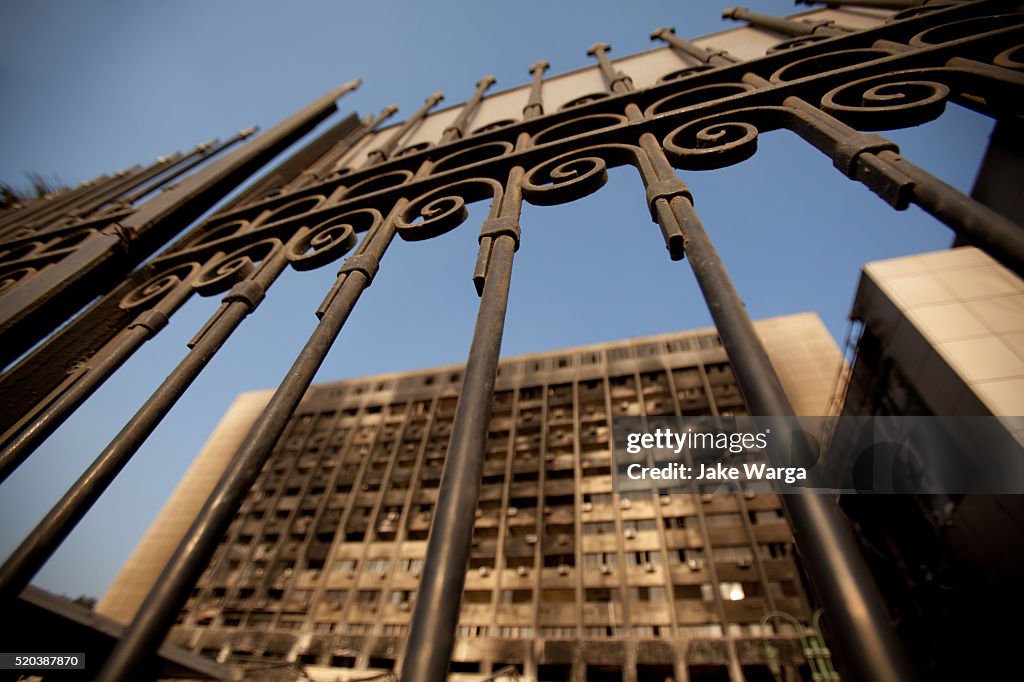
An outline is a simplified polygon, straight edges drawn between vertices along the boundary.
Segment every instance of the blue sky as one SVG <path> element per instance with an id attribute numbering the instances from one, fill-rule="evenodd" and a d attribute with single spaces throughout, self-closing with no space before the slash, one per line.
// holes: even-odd
<path id="1" fill-rule="evenodd" d="M 618 57 L 651 48 L 650 30 L 670 24 L 683 37 L 695 37 L 734 26 L 718 18 L 726 2 L 374 2 L 174 2 L 7 0 L 0 35 L 0 180 L 22 185 L 28 170 L 72 184 L 257 124 L 264 129 L 353 76 L 365 79 L 362 88 L 340 101 L 340 112 L 374 113 L 392 102 L 402 107 L 396 121 L 413 112 L 432 91 L 444 90 L 449 105 L 467 98 L 483 74 L 497 77 L 496 91 L 528 81 L 528 67 L 543 57 L 555 75 L 591 64 L 585 49 L 604 40 Z M 761 136 L 756 157 L 734 168 L 683 175 L 695 196 L 695 205 L 754 318 L 814 310 L 841 342 L 860 267 L 866 261 L 947 247 L 952 233 L 916 209 L 898 213 L 833 168 L 830 160 L 783 130 Z M 710 325 L 710 319 L 687 264 L 669 261 L 657 227 L 646 213 L 643 189 L 633 169 L 617 169 L 606 187 L 591 197 L 565 206 L 524 208 L 522 249 L 517 253 L 503 351 L 514 354 Z M 277 385 L 315 324 L 313 313 L 333 279 L 335 267 L 307 273 L 287 272 L 210 366 L 38 578 L 38 585 L 70 596 L 102 594 L 236 393 Z M 465 361 L 478 302 L 470 279 L 483 205 L 476 205 L 466 225 L 436 240 L 412 244 L 396 240 L 320 373 L 320 381 Z M 216 307 L 217 300 L 195 299 L 0 489 L 0 553 L 9 553 L 187 351 L 184 345 Z M 954 185 L 969 190 L 990 130 L 990 121 L 952 105 L 940 121 L 890 135 L 907 157 Z M 748 8 L 778 15 L 806 9 L 776 0 L 749 0 Z"/>

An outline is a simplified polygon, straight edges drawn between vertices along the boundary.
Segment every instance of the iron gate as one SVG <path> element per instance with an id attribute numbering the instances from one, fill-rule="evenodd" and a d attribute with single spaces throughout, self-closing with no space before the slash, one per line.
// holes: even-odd
<path id="1" fill-rule="evenodd" d="M 544 105 L 546 62 L 534 64 L 519 118 L 472 127 L 494 79 L 486 77 L 433 141 L 408 143 L 442 98 L 438 92 L 404 123 L 381 129 L 393 108 L 360 122 L 349 116 L 212 215 L 174 239 L 191 222 L 252 172 L 335 110 L 334 100 L 356 83 L 331 93 L 250 143 L 185 177 L 178 185 L 137 206 L 140 200 L 239 140 L 200 149 L 11 213 L 0 220 L 0 354 L 8 367 L 0 379 L 1 475 L 5 478 L 192 295 L 223 297 L 221 305 L 190 342 L 191 351 L 0 569 L 0 601 L 14 600 L 193 381 L 286 269 L 311 270 L 345 259 L 316 313 L 320 321 L 99 676 L 104 680 L 131 679 L 159 646 L 363 291 L 377 275 L 391 240 L 423 241 L 444 234 L 465 221 L 469 203 L 490 199 L 473 276 L 480 304 L 416 604 L 402 679 L 443 680 L 454 641 L 515 252 L 520 248 L 522 202 L 543 206 L 571 202 L 600 189 L 611 167 L 632 166 L 641 176 L 652 221 L 659 225 L 670 259 L 690 262 L 753 415 L 787 415 L 793 412 L 677 170 L 696 171 L 736 165 L 755 154 L 759 133 L 786 129 L 822 152 L 849 178 L 862 183 L 897 210 L 915 204 L 1018 274 L 1024 274 L 1024 235 L 1020 227 L 916 166 L 875 130 L 917 125 L 935 119 L 950 100 L 1005 122 L 1018 118 L 1024 97 L 1022 18 L 1014 4 L 992 0 L 965 3 L 835 0 L 829 4 L 898 8 L 885 24 L 857 32 L 835 23 L 773 18 L 734 8 L 724 15 L 790 37 L 766 56 L 745 61 L 684 39 L 668 28 L 651 34 L 676 54 L 681 66 L 644 89 L 608 58 L 607 44 L 590 48 L 604 87 L 553 111 Z M 912 677 L 847 525 L 829 497 L 804 495 L 785 499 L 804 562 L 832 621 L 848 675 L 862 680 L 904 680 Z"/>

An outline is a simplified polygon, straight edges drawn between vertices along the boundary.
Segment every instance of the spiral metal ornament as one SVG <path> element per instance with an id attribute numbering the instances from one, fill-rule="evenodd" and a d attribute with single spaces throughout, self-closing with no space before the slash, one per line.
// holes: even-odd
<path id="1" fill-rule="evenodd" d="M 194 289 L 202 296 L 211 296 L 226 291 L 238 282 L 252 275 L 257 269 L 256 262 L 262 262 L 282 246 L 278 239 L 265 239 L 241 248 L 219 260 L 209 264 L 200 273 L 193 284 Z"/>
<path id="2" fill-rule="evenodd" d="M 362 209 L 335 216 L 322 222 L 309 230 L 298 233 L 287 245 L 286 255 L 293 268 L 300 271 L 308 271 L 324 266 L 345 256 L 357 244 L 357 232 L 367 231 L 377 226 L 382 220 L 380 213 L 372 209 Z"/>
<path id="3" fill-rule="evenodd" d="M 734 118 L 739 112 L 730 112 L 730 114 L 698 119 L 673 130 L 664 140 L 663 146 L 669 159 L 676 168 L 691 170 L 706 170 L 722 168 L 745 161 L 756 153 L 759 128 L 752 123 Z"/>
<path id="4" fill-rule="evenodd" d="M 445 234 L 462 224 L 468 216 L 467 204 L 486 198 L 493 197 L 495 202 L 500 203 L 503 193 L 502 184 L 494 180 L 485 178 L 476 178 L 470 180 L 449 184 L 433 190 L 411 202 L 396 220 L 395 227 L 398 234 L 406 241 L 422 241 Z"/>
<path id="5" fill-rule="evenodd" d="M 523 197 L 531 204 L 543 206 L 562 204 L 590 195 L 600 189 L 608 180 L 607 165 L 604 159 L 595 153 L 587 153 L 598 151 L 596 147 L 556 157 L 535 167 L 526 173 L 522 182 Z"/>
<path id="6" fill-rule="evenodd" d="M 158 274 L 140 285 L 124 296 L 119 303 L 119 308 L 128 311 L 151 307 L 192 276 L 199 267 L 198 263 L 188 262 L 177 266 Z"/>
<path id="7" fill-rule="evenodd" d="M 933 80 L 913 80 L 927 73 L 919 71 L 889 74 L 858 80 L 831 90 L 822 97 L 822 109 L 851 126 L 864 131 L 882 130 L 919 125 L 938 118 L 942 114 L 951 89 L 944 84 Z"/>

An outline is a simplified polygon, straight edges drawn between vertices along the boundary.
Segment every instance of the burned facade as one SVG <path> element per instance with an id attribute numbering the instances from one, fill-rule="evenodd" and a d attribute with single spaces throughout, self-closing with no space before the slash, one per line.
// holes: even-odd
<path id="1" fill-rule="evenodd" d="M 746 414 L 746 408 L 719 337 L 712 329 L 508 358 L 500 363 L 466 581 L 450 672 L 479 680 L 511 667 L 526 680 L 687 680 L 772 679 L 770 666 L 778 665 L 791 681 L 826 664 L 806 653 L 794 624 L 811 625 L 813 614 L 778 494 L 663 494 L 612 492 L 611 417 Z M 172 631 L 171 642 L 254 675 L 275 665 L 319 679 L 361 679 L 401 668 L 464 367 L 455 366 L 313 386 L 298 408 Z M 128 622 L 205 497 L 270 393 L 241 395 L 97 609 L 105 615 Z M 806 314 L 760 321 L 757 329 L 798 413 L 816 415 L 827 411 L 843 359 L 818 317 Z"/>

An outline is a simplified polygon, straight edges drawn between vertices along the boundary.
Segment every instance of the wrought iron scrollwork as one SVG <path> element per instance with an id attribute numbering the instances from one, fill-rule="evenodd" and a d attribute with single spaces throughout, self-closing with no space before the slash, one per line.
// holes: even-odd
<path id="1" fill-rule="evenodd" d="M 357 231 L 368 231 L 377 225 L 382 219 L 378 211 L 370 209 L 341 214 L 328 219 L 308 230 L 301 231 L 287 244 L 287 257 L 293 268 L 299 271 L 306 271 L 318 268 L 340 259 L 354 247 L 357 241 Z"/>
<path id="2" fill-rule="evenodd" d="M 202 269 L 192 285 L 201 296 L 212 296 L 229 290 L 233 285 L 254 275 L 259 268 L 259 264 L 264 262 L 283 246 L 280 240 L 271 238 L 246 245 L 222 258 L 215 260 Z"/>
<path id="3" fill-rule="evenodd" d="M 608 166 L 604 156 L 609 147 L 601 147 L 591 147 L 567 153 L 544 162 L 527 171 L 522 182 L 523 197 L 531 204 L 543 206 L 562 204 L 582 198 L 596 192 L 608 182 Z"/>
<path id="4" fill-rule="evenodd" d="M 881 130 L 919 125 L 938 118 L 942 113 L 950 94 L 950 88 L 941 82 L 916 78 L 922 74 L 916 72 L 906 72 L 872 77 L 851 82 L 833 89 L 822 97 L 821 109 L 859 130 Z"/>
<path id="5" fill-rule="evenodd" d="M 777 114 L 779 110 L 766 107 L 746 109 L 698 119 L 675 129 L 664 139 L 663 146 L 669 158 L 677 168 L 688 170 L 706 170 L 726 167 L 746 160 L 756 154 L 758 131 L 765 126 L 773 113 Z M 744 119 L 748 117 L 757 123 Z"/>
<path id="6" fill-rule="evenodd" d="M 200 267 L 196 262 L 188 262 L 173 267 L 168 270 L 158 273 L 132 290 L 121 299 L 119 306 L 123 311 L 136 311 L 151 307 L 155 305 L 171 292 L 190 280 Z"/>
<path id="7" fill-rule="evenodd" d="M 421 241 L 442 235 L 454 229 L 463 223 L 468 216 L 467 204 L 486 198 L 493 198 L 496 203 L 500 203 L 504 190 L 500 182 L 487 178 L 475 178 L 443 186 L 425 194 L 409 203 L 395 220 L 395 227 L 399 235 L 406 241 Z"/>

